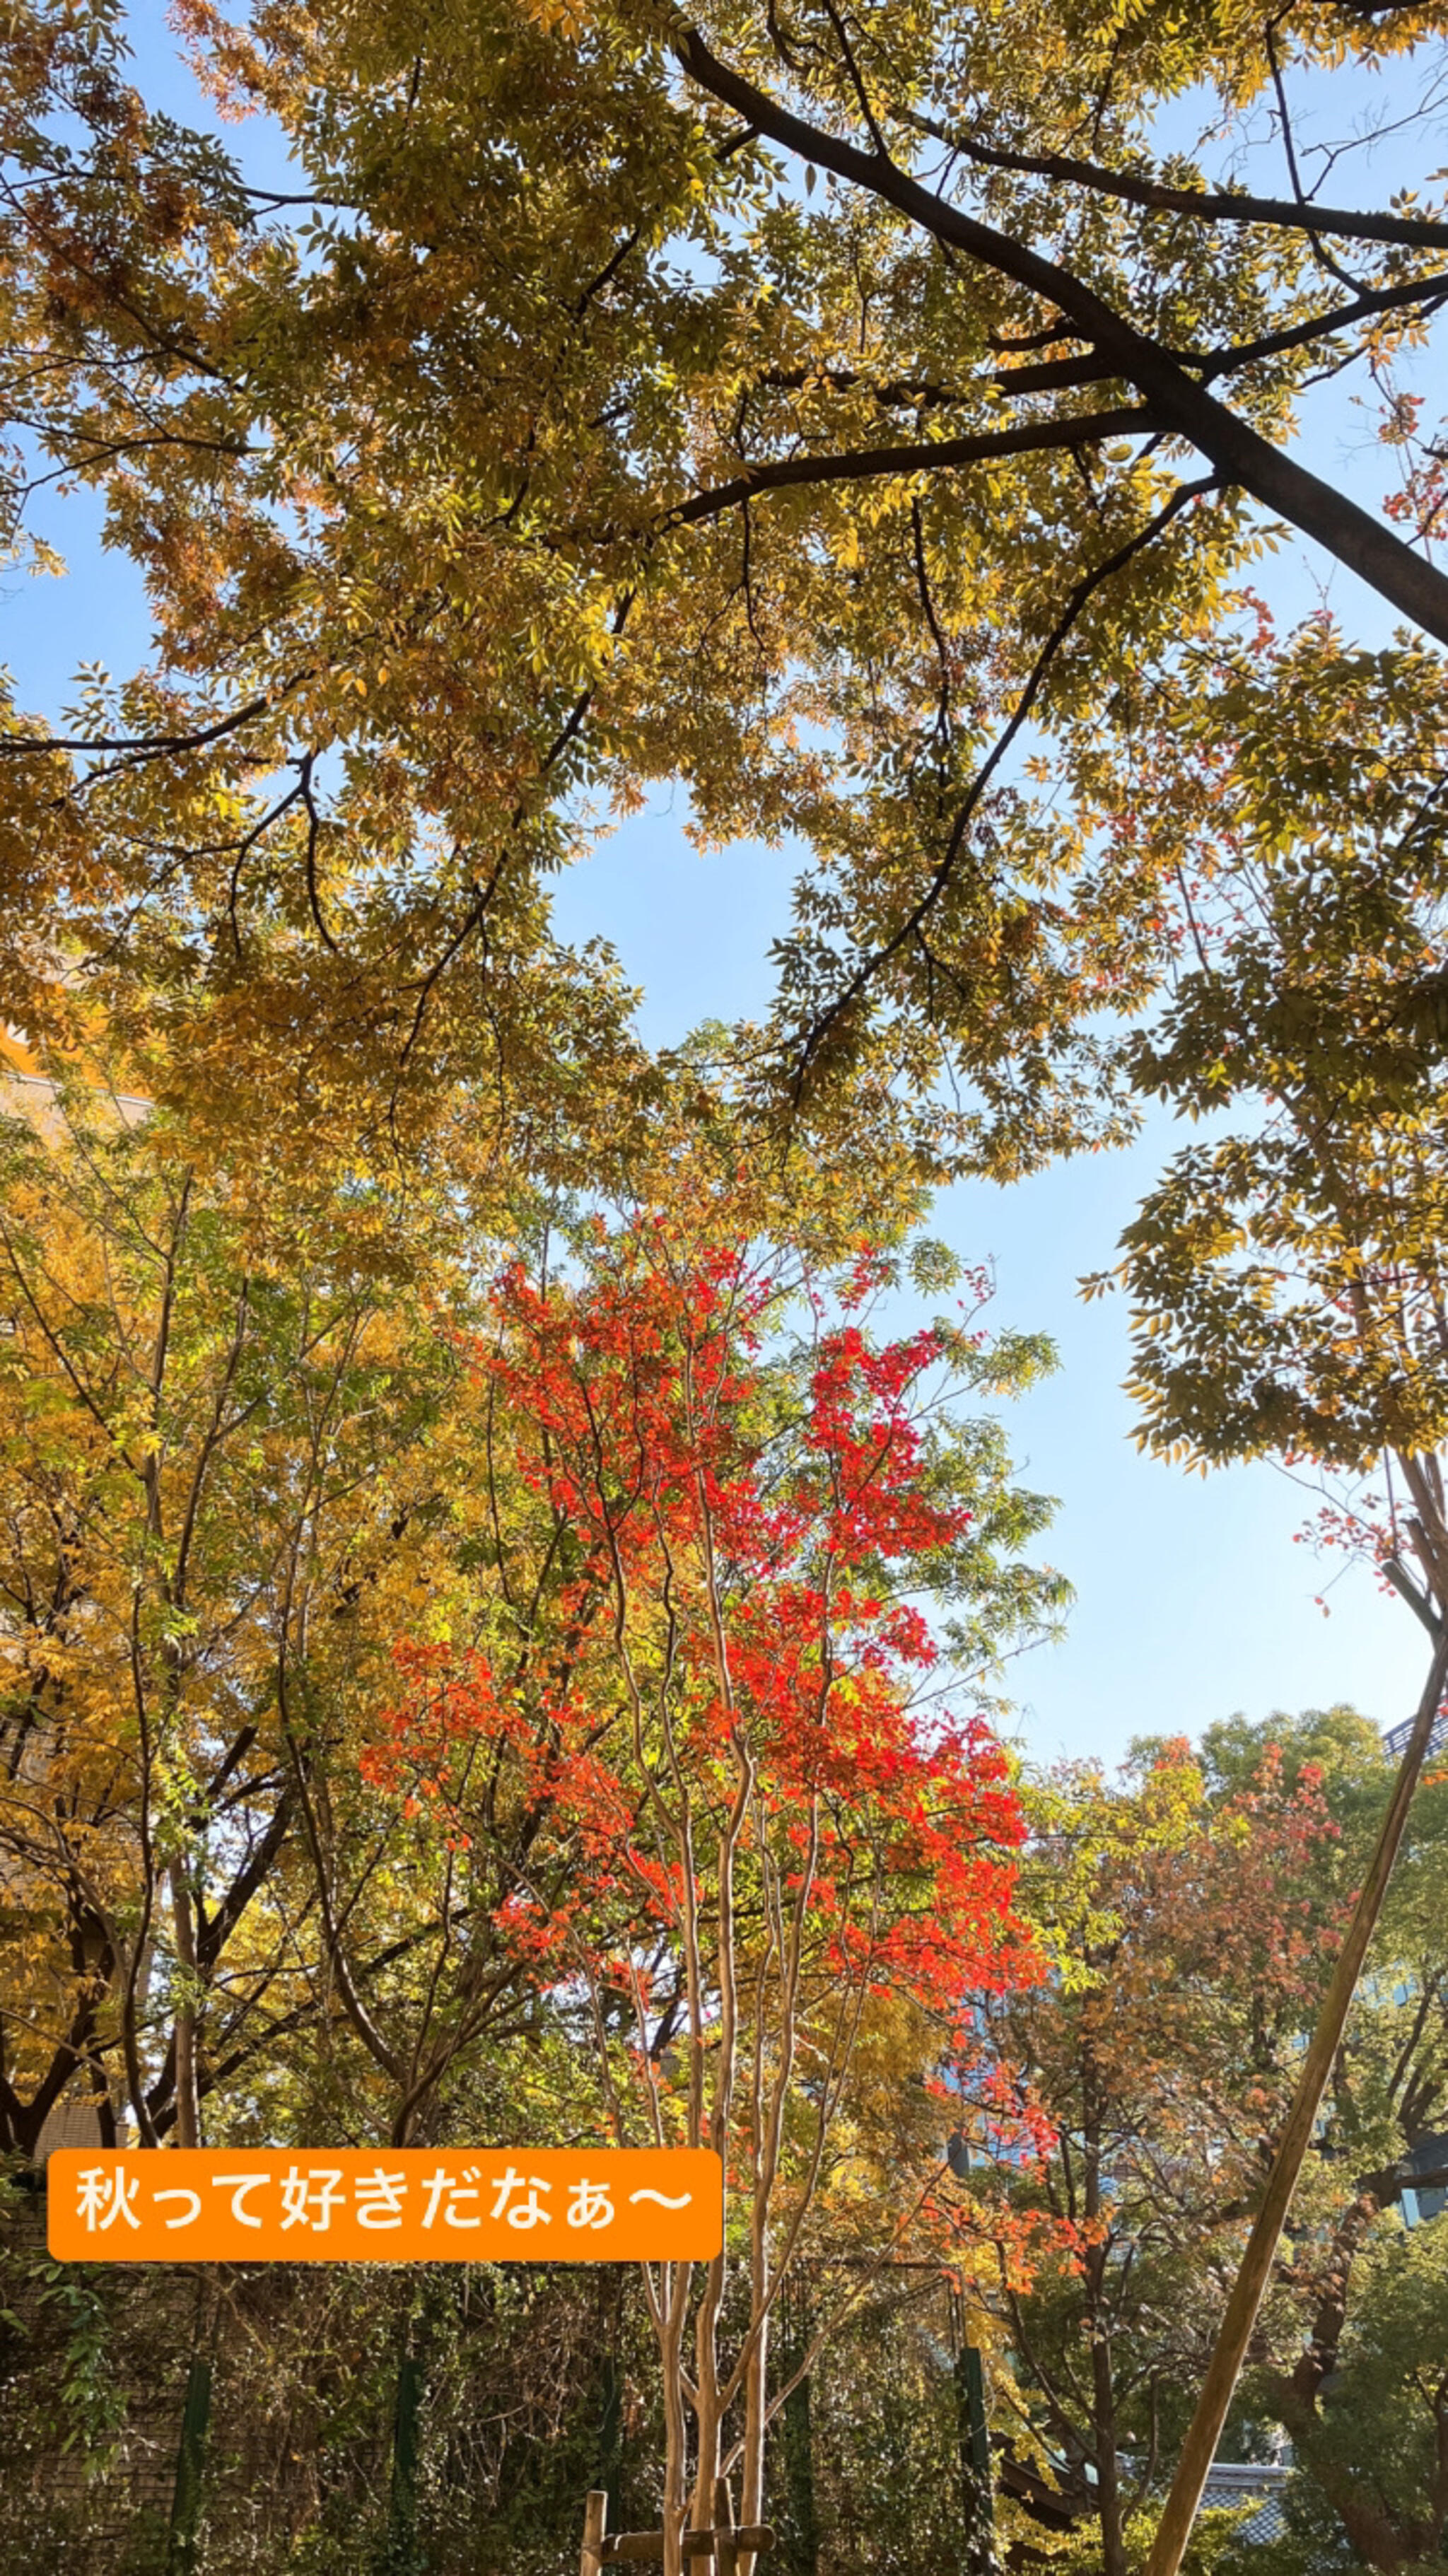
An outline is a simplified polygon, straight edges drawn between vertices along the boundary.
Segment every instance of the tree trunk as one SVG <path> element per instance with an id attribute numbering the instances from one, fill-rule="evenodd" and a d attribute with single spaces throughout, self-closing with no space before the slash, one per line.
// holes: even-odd
<path id="1" fill-rule="evenodd" d="M 1105 2291 L 1107 2245 L 1094 2244 L 1086 2257 L 1087 2325 L 1090 2338 L 1092 2381 L 1092 2419 L 1097 2480 L 1097 2512 L 1101 2532 L 1103 2576 L 1126 2576 L 1126 2558 L 1122 2523 L 1112 2351 Z M 1090 2026 L 1082 2044 L 1084 2215 L 1089 2223 L 1099 2223 L 1103 2211 L 1100 2095 Z"/>
<path id="2" fill-rule="evenodd" d="M 175 1952 L 184 1982 L 182 2001 L 175 2020 L 176 2147 L 187 2149 L 201 2144 L 196 2049 L 196 2025 L 194 1987 L 197 1963 L 192 1902 L 183 1858 L 172 1861 L 169 1873 Z"/>
<path id="3" fill-rule="evenodd" d="M 811 2410 L 811 2377 L 806 2373 L 791 2390 L 782 2410 L 781 2443 L 789 2511 L 786 2576 L 818 2576 L 819 2538 L 814 2485 Z M 809 2314 L 800 2310 L 797 2349 L 792 2348 L 784 2364 L 786 2378 L 809 2347 Z"/>
<path id="4" fill-rule="evenodd" d="M 764 2521 L 764 2485 L 769 2373 L 770 2321 L 767 2304 L 770 2288 L 768 2205 L 755 2211 L 750 2304 L 757 2335 L 749 2356 L 744 2387 L 745 2409 L 740 2520 L 748 2527 Z M 753 2576 L 755 2561 L 752 2556 L 740 2556 L 739 2576 Z"/>
<path id="5" fill-rule="evenodd" d="M 166 2576 L 195 2576 L 207 2436 L 211 2405 L 212 2367 L 209 2360 L 196 2354 L 189 2369 L 167 2547 Z"/>
<path id="6" fill-rule="evenodd" d="M 1126 2576 L 1127 2564 L 1122 2520 L 1111 2342 L 1092 2319 L 1092 2371 L 1098 2489 L 1097 2508 L 1100 2525 L 1104 2576 Z"/>
<path id="7" fill-rule="evenodd" d="M 661 2277 L 662 2325 L 660 2351 L 665 2417 L 665 2451 L 662 2520 L 664 2547 L 664 2576 L 683 2576 L 681 2536 L 685 2518 L 687 2451 L 687 2427 L 682 2362 L 689 2265 L 663 2265 Z"/>
<path id="8" fill-rule="evenodd" d="M 419 2564 L 417 2541 L 417 2492 L 424 2377 L 423 2361 L 417 2353 L 407 2350 L 400 2359 L 395 2398 L 394 2433 L 387 2534 L 380 2576 L 414 2576 Z"/>

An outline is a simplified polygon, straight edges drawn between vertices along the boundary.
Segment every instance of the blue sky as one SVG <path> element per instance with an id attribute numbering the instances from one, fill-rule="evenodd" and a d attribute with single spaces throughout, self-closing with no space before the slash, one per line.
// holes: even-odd
<path id="1" fill-rule="evenodd" d="M 1406 1611 L 1356 1566 L 1332 1583 L 1326 1616 L 1314 1600 L 1337 1571 L 1294 1540 L 1313 1499 L 1268 1465 L 1222 1471 L 1205 1480 L 1141 1457 L 1131 1443 L 1126 1314 L 1117 1298 L 1086 1307 L 1075 1292 L 1080 1275 L 1109 1265 L 1120 1229 L 1181 1132 L 1159 1114 L 1131 1150 L 1066 1163 L 1011 1189 L 962 1183 L 943 1195 L 931 1227 L 970 1260 L 994 1260 L 999 1321 L 1055 1338 L 1062 1368 L 1014 1410 L 1009 1427 L 1023 1480 L 1061 1501 L 1046 1551 L 1077 1588 L 1068 1638 L 1015 1667 L 1022 1731 L 1034 1754 L 1120 1754 L 1135 1732 L 1189 1732 L 1237 1710 L 1256 1716 L 1348 1699 L 1382 1724 L 1409 1714 L 1421 1684 L 1426 1642 Z M 751 844 L 701 858 L 683 837 L 684 799 L 661 795 L 559 884 L 555 916 L 565 937 L 607 936 L 644 994 L 640 1027 L 652 1043 L 674 1042 L 702 1018 L 759 1014 L 769 995 L 767 948 L 788 920 L 790 857 Z M 99 549 L 99 513 L 86 497 L 42 508 L 35 522 L 69 557 L 66 579 L 0 586 L 0 658 L 15 674 L 21 703 L 58 714 L 78 663 L 100 659 L 121 672 L 143 658 L 148 635 L 140 584 L 129 566 Z M 1326 598 L 1351 637 L 1384 641 L 1389 623 L 1374 596 L 1302 544 L 1264 563 L 1257 580 L 1284 624 Z M 1300 453 L 1321 472 L 1349 480 L 1376 505 L 1391 477 L 1360 413 L 1340 395 L 1327 395 L 1305 417 Z M 146 72 L 163 63 L 172 111 L 210 123 L 172 63 L 160 10 L 146 10 L 138 23 Z M 1376 175 L 1366 155 L 1341 193 L 1369 202 Z"/>
<path id="2" fill-rule="evenodd" d="M 1136 1732 L 1188 1732 L 1241 1709 L 1253 1717 L 1348 1699 L 1382 1724 L 1409 1713 L 1421 1686 L 1425 1640 L 1406 1611 L 1357 1566 L 1344 1573 L 1295 1538 L 1315 1499 L 1269 1465 L 1219 1471 L 1205 1479 L 1139 1456 L 1131 1440 L 1126 1309 L 1118 1298 L 1083 1304 L 1077 1279 L 1109 1265 L 1123 1224 L 1184 1131 L 1159 1112 L 1128 1151 L 1077 1158 L 1008 1189 L 976 1181 L 943 1192 L 930 1228 L 969 1260 L 994 1260 L 997 1320 L 1053 1336 L 1062 1366 L 1010 1412 L 1008 1426 L 1023 1482 L 1060 1500 L 1045 1551 L 1078 1591 L 1065 1643 L 1022 1658 L 1011 1677 L 1025 1739 L 1038 1758 L 1094 1753 L 1115 1760 Z M 703 1017 L 762 1010 L 768 995 L 767 947 L 788 920 L 789 855 L 750 845 L 701 859 L 682 836 L 683 798 L 660 797 L 559 885 L 554 914 L 566 936 L 607 935 L 645 995 L 639 1021 L 652 1043 L 672 1043 Z"/>

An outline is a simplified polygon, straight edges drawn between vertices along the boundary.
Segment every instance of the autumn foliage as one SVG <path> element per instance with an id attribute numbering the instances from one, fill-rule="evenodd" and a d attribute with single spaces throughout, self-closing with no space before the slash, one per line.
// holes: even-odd
<path id="1" fill-rule="evenodd" d="M 1293 1760 L 1260 1729 L 1237 1760 L 1212 1774 L 1181 1737 L 1147 1742 L 1114 1780 L 1091 1762 L 1062 1765 L 1028 1783 L 1023 1895 L 1052 1963 L 1049 1980 L 1006 2001 L 993 2022 L 1000 2063 L 1030 2085 L 1057 2135 L 1038 2167 L 999 2176 L 1009 2223 L 994 2303 L 1009 2342 L 1022 2422 L 1029 2419 L 1055 2482 L 1090 2527 L 1092 2563 L 1108 2576 L 1126 2576 L 1163 2460 L 1180 2438 L 1182 2395 L 1197 2384 L 1295 2078 L 1303 2028 L 1310 2027 L 1351 1896 L 1350 1869 L 1315 1761 Z M 1024 2287 L 1009 2275 L 1016 2230 L 1026 2207 L 1050 2216 L 1061 2231 Z M 1300 2315 L 1274 2312 L 1269 2333 L 1301 2338 Z"/>
<path id="2" fill-rule="evenodd" d="M 915 1595 L 940 1587 L 973 1533 L 941 1420 L 941 1380 L 964 1337 L 942 1323 L 877 1345 L 860 1319 L 878 1270 L 866 1254 L 840 1284 L 836 1305 L 811 1291 L 805 1345 L 781 1351 L 779 1267 L 740 1243 L 703 1241 L 653 1219 L 592 1240 L 577 1276 L 541 1284 L 513 1266 L 498 1280 L 475 1362 L 507 1423 L 511 1462 L 548 1535 L 508 1654 L 417 1639 L 398 1651 L 406 1690 L 363 1757 L 368 1778 L 472 1861 L 491 1832 L 500 1797 L 527 1810 L 531 1859 L 493 1910 L 493 1929 L 576 2014 L 599 2071 L 600 2109 L 615 2136 L 718 2147 L 734 2182 L 738 2253 L 751 2283 L 750 2324 L 727 2359 L 717 2348 L 725 2272 L 717 2266 L 689 2328 L 697 2358 L 679 2383 L 694 2414 L 704 2497 L 725 2457 L 743 2458 L 743 2518 L 757 2514 L 764 2428 L 778 2400 L 765 2374 L 768 2323 L 780 2276 L 872 2181 L 865 2240 L 883 2259 L 914 2220 L 950 2243 L 941 2140 L 966 2097 L 940 2107 L 938 2068 L 974 2061 L 982 2002 L 1032 1982 L 1040 1961 L 1013 1904 L 1023 1817 L 1001 1748 L 980 1714 L 954 1714 L 938 1699 L 938 1650 Z M 652 2292 L 669 2385 L 689 2294 L 663 2277 Z M 974 2117 L 1000 2131 L 1007 2092 L 983 2072 Z M 683 2415 L 671 2445 L 671 2511 L 682 2511 Z M 724 2419 L 739 2400 L 746 2430 L 727 2454 Z M 879 2087 L 880 2050 L 896 2051 L 897 2082 Z"/>
<path id="3" fill-rule="evenodd" d="M 620 1249 L 582 1291 L 537 1289 L 514 1267 L 494 1291 L 498 1337 L 478 1358 L 508 1407 L 519 1471 L 547 1507 L 566 1566 L 520 1670 L 482 1652 L 409 1641 L 397 1655 L 410 1689 L 363 1760 L 369 1779 L 436 1806 L 465 1841 L 480 1761 L 514 1760 L 526 1793 L 586 1862 L 563 1902 L 544 1913 L 522 1884 L 506 1910 L 507 1927 L 545 1969 L 567 1970 L 577 1942 L 605 1918 L 638 1932 L 677 1925 L 685 1891 L 634 1836 L 646 1782 L 668 1768 L 706 1797 L 735 1736 L 746 1729 L 763 1822 L 792 1848 L 827 1965 L 958 2014 L 981 1983 L 999 1987 L 1019 1949 L 1010 1857 L 1024 1829 L 1002 1754 L 982 1719 L 920 1714 L 915 1695 L 937 1660 L 926 1619 L 903 1594 L 911 1571 L 964 1536 L 972 1512 L 925 1489 L 921 1384 L 946 1356 L 938 1327 L 875 1349 L 853 1321 L 820 1336 L 783 1477 L 773 1474 L 778 1436 L 757 1356 L 772 1285 L 737 1251 L 705 1253 L 681 1269 L 645 1237 Z M 652 1710 L 667 1718 L 667 1739 L 651 1736 Z M 637 1725 L 619 1722 L 636 1694 Z"/>

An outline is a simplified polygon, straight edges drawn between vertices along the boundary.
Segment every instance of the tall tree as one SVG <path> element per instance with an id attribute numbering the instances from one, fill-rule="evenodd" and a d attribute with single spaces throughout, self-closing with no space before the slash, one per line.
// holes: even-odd
<path id="1" fill-rule="evenodd" d="M 765 2429 L 839 2317 L 824 2316 L 781 2384 L 769 2367 L 771 2322 L 784 2286 L 828 2230 L 861 2246 L 846 2311 L 916 2222 L 948 2246 L 935 2111 L 920 2078 L 967 2047 L 978 2000 L 1035 1972 L 1011 1899 L 1019 1816 L 1001 1751 L 980 1719 L 954 1720 L 927 1683 L 936 1654 L 913 1594 L 936 1592 L 978 1659 L 1049 1610 L 1053 1584 L 1005 1556 L 1039 1515 L 1006 1481 L 997 1442 L 951 1420 L 942 1369 L 979 1388 L 1011 1382 L 1033 1355 L 942 1325 L 876 1348 L 857 1318 L 877 1265 L 858 1260 L 835 1320 L 815 1282 L 800 1350 L 779 1346 L 789 1269 L 775 1251 L 730 1238 L 727 1197 L 708 1224 L 657 1212 L 618 1234 L 584 1239 L 577 1276 L 503 1279 L 488 1373 L 506 1410 L 523 1477 L 546 1501 L 562 1584 L 542 1588 L 500 1560 L 526 1622 L 509 1665 L 434 1648 L 369 1767 L 484 1866 L 504 1768 L 522 1768 L 538 1824 L 530 1865 L 497 1915 L 559 2012 L 579 2014 L 596 2052 L 599 2115 L 619 2137 L 717 2148 L 733 2183 L 728 2247 L 713 2265 L 652 2267 L 646 2275 L 666 2407 L 665 2567 L 678 2576 L 690 2449 L 695 2521 L 713 2523 L 716 2478 L 740 2470 L 744 2523 L 762 2519 Z M 1008 2123 L 1008 2106 L 987 2091 L 979 2122 Z"/>
<path id="2" fill-rule="evenodd" d="M 1244 2409 L 1279 2424 L 1290 2439 L 1294 2469 L 1288 2504 L 1309 2550 L 1342 2542 L 1385 2575 L 1441 2554 L 1448 2513 L 1443 2471 L 1448 2402 L 1442 2376 L 1441 2286 L 1448 2236 L 1435 2217 L 1448 2176 L 1448 1777 L 1437 1760 L 1416 1801 L 1371 1958 L 1336 2065 L 1304 2180 L 1290 2244 L 1278 2265 L 1266 2328 L 1256 2336 L 1244 2388 Z M 1391 1759 L 1373 1728 L 1339 1711 L 1209 1730 L 1202 1751 L 1213 1795 L 1228 1798 L 1269 1739 L 1277 1742 L 1287 1777 L 1309 1761 L 1321 1766 L 1325 1801 L 1341 1833 L 1338 1879 L 1344 1890 L 1363 1869 L 1390 1777 Z"/>
<path id="3" fill-rule="evenodd" d="M 1382 1490 L 1322 1533 L 1363 1543 L 1401 1587 L 1448 1599 L 1448 1545 L 1436 1456 L 1448 1425 L 1448 1343 L 1444 1323 L 1442 967 L 1448 887 L 1448 692 L 1439 658 L 1407 641 L 1377 654 L 1351 650 L 1326 621 L 1311 621 L 1278 650 L 1269 632 L 1197 659 L 1155 702 L 1161 722 L 1135 782 L 1117 781 L 1180 879 L 1172 989 L 1158 1022 L 1123 1045 L 1131 1080 L 1209 1131 L 1175 1155 L 1124 1237 L 1119 1279 L 1133 1301 L 1135 1376 L 1145 1444 L 1206 1462 L 1265 1453 Z"/>
<path id="4" fill-rule="evenodd" d="M 992 2009 L 991 2038 L 1004 2078 L 1030 2087 L 1054 2129 L 1055 2144 L 1035 2171 L 1004 2170 L 1001 2205 L 1010 2222 L 988 2298 L 1005 2334 L 1012 2363 L 997 2375 L 1012 2447 L 1049 2462 L 1067 2508 L 1092 2525 L 1105 2576 L 1123 2576 L 1204 2360 L 1291 2080 L 1295 2034 L 1318 2000 L 1325 1929 L 1335 1927 L 1341 1902 L 1331 1820 L 1311 1765 L 1288 1777 L 1271 1741 L 1261 1741 L 1225 1795 L 1180 1740 L 1145 1749 L 1117 1781 L 1087 1763 L 1021 1781 L 1029 1827 L 1021 1894 L 1052 1963 L 1047 1982 Z M 1025 2285 L 1017 2277 L 1013 2232 L 1021 2207 L 1042 2208 L 1064 2232 L 1060 2248 Z"/>
<path id="5" fill-rule="evenodd" d="M 270 1100 L 276 1024 L 306 1032 L 301 1076 L 312 1095 L 360 1085 L 364 1120 L 426 1123 L 445 1067 L 585 1116 L 620 1047 L 616 1018 L 548 939 L 539 888 L 578 846 L 586 799 L 682 775 L 702 835 L 799 832 L 817 863 L 801 879 L 763 1090 L 798 1110 L 847 1078 L 927 1156 L 1014 1168 L 1101 1122 L 1088 1022 L 1150 981 L 1157 879 L 1025 796 L 1017 761 L 1033 733 L 1130 723 L 1140 674 L 1213 619 L 1243 553 L 1286 520 L 1441 640 L 1448 632 L 1445 579 L 1401 534 L 1287 451 L 1309 379 L 1354 366 L 1395 404 L 1394 354 L 1425 341 L 1443 298 L 1448 227 L 1431 200 L 1325 201 L 1350 168 L 1359 77 L 1390 71 L 1400 170 L 1426 142 L 1441 9 L 1297 4 L 1271 15 L 1039 8 L 1006 21 L 880 0 L 712 10 L 260 6 L 235 27 L 202 0 L 185 12 L 201 77 L 284 134 L 297 183 L 280 194 L 140 99 L 126 81 L 120 17 L 29 4 L 12 12 L 3 267 L 21 491 L 46 478 L 95 484 L 153 599 L 156 660 L 121 689 L 94 683 L 62 730 L 19 716 L 7 744 L 15 891 L 109 972 L 168 984 L 188 1056 L 210 1070 L 222 1028 Z M 14 945 L 9 970 L 25 1012 L 57 1007 L 35 948 Z M 1324 147 L 1298 135 L 1302 96 L 1342 102 Z M 950 1061 L 977 1087 L 957 1108 L 936 1079 Z"/>
<path id="6" fill-rule="evenodd" d="M 1444 854 L 1442 664 L 1406 638 L 1381 656 L 1347 654 L 1326 621 L 1312 623 L 1278 656 L 1267 638 L 1188 660 L 1186 685 L 1159 693 L 1154 776 L 1168 802 L 1148 831 L 1175 852 L 1185 915 L 1180 974 L 1161 1027 L 1129 1037 L 1123 1052 L 1136 1082 L 1194 1114 L 1233 1112 L 1236 1130 L 1179 1152 L 1125 1235 L 1121 1276 L 1132 1292 L 1143 1441 L 1208 1460 L 1276 1453 L 1288 1466 L 1350 1481 L 1345 1507 L 1328 1505 L 1330 1528 L 1373 1558 L 1434 1638 L 1427 1680 L 1278 2147 L 1153 2553 L 1152 2576 L 1174 2575 L 1317 2118 L 1442 1703 L 1448 1660 L 1448 1533 L 1441 1460 L 1445 1430 L 1440 989 Z"/>
<path id="7" fill-rule="evenodd" d="M 433 1583 L 457 1602 L 460 1532 L 446 1490 L 467 1438 L 441 1428 L 459 1373 L 437 1321 L 465 1307 L 466 1285 L 432 1246 L 400 1268 L 397 1225 L 359 1189 L 274 1208 L 269 1236 L 253 1229 L 247 1198 L 199 1169 L 164 1120 L 95 1086 L 95 1066 L 0 1123 L 0 1308 L 10 1329 L 0 1351 L 0 1880 L 4 1933 L 0 2052 L 0 2140 L 32 2152 L 51 2108 L 77 2082 L 95 2100 L 106 2137 L 127 2107 L 145 2144 L 198 2142 L 206 2119 L 243 2122 L 281 2068 L 322 2070 L 338 2002 L 364 2016 L 363 1992 L 401 1979 L 419 1937 L 390 1904 L 337 1748 L 385 1683 L 399 1606 Z M 316 2119 L 304 2077 L 292 2088 L 295 2118 Z M 352 1919 L 370 1878 L 376 1898 L 364 1923 Z"/>

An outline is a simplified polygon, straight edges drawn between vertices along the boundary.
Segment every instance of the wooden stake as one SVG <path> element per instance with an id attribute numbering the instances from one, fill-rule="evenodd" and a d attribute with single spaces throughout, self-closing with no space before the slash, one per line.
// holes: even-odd
<path id="1" fill-rule="evenodd" d="M 606 2490 L 592 2490 L 586 2495 L 585 2522 L 580 2562 L 580 2576 L 598 2576 L 606 2538 L 608 2495 Z"/>
<path id="2" fill-rule="evenodd" d="M 737 2552 L 734 2537 L 734 2519 L 731 2495 L 727 2478 L 716 2478 L 714 2490 L 715 2556 L 715 2576 L 737 2576 Z"/>
<path id="3" fill-rule="evenodd" d="M 778 2539 L 772 2524 L 731 2526 L 721 2535 L 712 2528 L 684 2530 L 680 2537 L 681 2556 L 686 2560 L 713 2558 L 721 2545 L 732 2546 L 737 2559 L 770 2551 Z M 661 2564 L 664 2557 L 664 2540 L 662 2532 L 614 2533 L 602 2542 L 603 2565 Z"/>
<path id="4" fill-rule="evenodd" d="M 1146 2576 L 1177 2576 L 1275 2259 L 1281 2234 L 1401 1841 L 1448 1677 L 1448 1623 L 1444 1624 L 1369 1870 L 1340 1953 L 1268 2179 L 1263 2201 L 1239 2268 L 1146 2568 Z"/>

